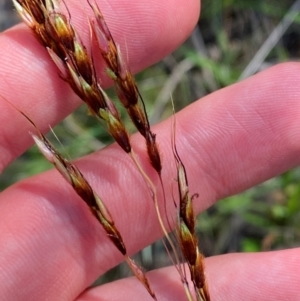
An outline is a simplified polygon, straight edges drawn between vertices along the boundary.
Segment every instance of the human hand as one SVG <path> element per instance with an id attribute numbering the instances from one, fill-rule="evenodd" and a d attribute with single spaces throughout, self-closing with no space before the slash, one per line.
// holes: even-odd
<path id="1" fill-rule="evenodd" d="M 4 300 L 142 300 L 149 298 L 146 291 L 135 279 L 125 279 L 83 292 L 97 277 L 120 262 L 122 258 L 90 213 L 88 209 L 56 171 L 51 171 L 23 181 L 9 188 L 0 195 L 0 294 Z M 300 94 L 297 89 L 299 65 L 290 63 L 272 68 L 247 80 L 212 94 L 197 102 L 177 114 L 177 147 L 187 169 L 191 192 L 200 192 L 200 197 L 194 200 L 196 212 L 204 210 L 219 199 L 246 189 L 299 164 L 298 117 Z M 2 59 L 0 93 L 31 117 L 43 131 L 66 116 L 80 103 L 67 86 L 57 75 L 57 70 L 45 52 L 26 27 L 21 25 L 0 36 L 0 50 Z M 179 45 L 190 33 L 198 17 L 199 1 L 183 1 L 162 1 L 164 2 L 118 1 L 100 4 L 116 40 L 124 40 L 123 36 L 132 38 L 126 40 L 132 70 L 137 71 L 158 60 Z M 123 236 L 130 253 L 134 253 L 162 236 L 151 201 L 143 197 L 149 193 L 140 176 L 118 146 L 114 145 L 78 161 L 78 166 L 109 207 Z M 206 260 L 206 271 L 212 300 L 298 300 L 298 285 L 300 278 L 298 270 L 299 249 L 257 254 L 235 254 L 213 257 Z M 32 129 L 25 119 L 3 101 L 0 114 L 3 126 L 0 137 L 1 153 L 1 170 L 33 143 L 28 133 Z M 175 268 L 167 268 L 149 273 L 149 280 L 159 300 L 186 300 Z M 163 159 L 172 157 L 170 145 L 170 119 L 154 127 Z M 67 5 L 71 8 L 72 21 L 81 27 L 87 41 L 88 33 L 84 9 L 89 12 L 87 6 L 79 7 L 76 1 Z M 163 178 L 172 179 L 174 172 L 169 164 L 163 166 Z M 138 134 L 132 140 L 143 160 L 147 160 L 138 146 L 144 144 Z M 171 192 L 167 190 L 168 208 L 172 209 Z M 145 16 L 154 22 L 149 25 Z"/>

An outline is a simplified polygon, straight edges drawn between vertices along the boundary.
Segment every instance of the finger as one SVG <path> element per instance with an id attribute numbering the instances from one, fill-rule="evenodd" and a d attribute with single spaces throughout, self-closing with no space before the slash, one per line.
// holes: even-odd
<path id="1" fill-rule="evenodd" d="M 65 83 L 59 78 L 57 69 L 51 61 L 45 49 L 37 42 L 32 33 L 25 25 L 19 25 L 0 35 L 0 54 L 1 58 L 0 83 L 0 96 L 4 96 L 18 108 L 26 112 L 36 123 L 44 131 L 49 129 L 49 125 L 53 125 L 70 113 L 81 102 L 74 95 Z M 132 1 L 116 0 L 114 1 L 98 1 L 108 24 L 117 43 L 121 44 L 124 55 L 128 60 L 131 69 L 135 72 L 153 64 L 173 50 L 185 40 L 193 28 L 198 18 L 199 10 L 199 1 L 195 0 L 141 1 Z M 31 128 L 22 117 L 17 117 L 13 109 L 0 97 L 0 103 L 1 107 L 0 114 L 1 123 L 7 125 L 1 129 L 0 138 L 0 172 L 10 162 L 24 151 L 32 142 L 28 135 L 23 135 Z M 88 47 L 89 41 L 88 16 L 91 16 L 91 9 L 86 1 L 79 1 L 70 0 L 65 2 L 70 10 L 72 22 L 80 34 L 84 42 Z M 106 77 L 102 77 L 100 82 L 107 86 L 108 81 Z M 98 75 L 103 73 L 103 70 L 98 70 Z M 100 57 L 96 55 L 95 61 Z"/>
<path id="2" fill-rule="evenodd" d="M 200 207 L 197 211 L 201 211 L 211 205 L 217 200 L 238 193 L 294 167 L 300 164 L 299 149 L 300 143 L 299 134 L 300 92 L 296 85 L 298 79 L 300 64 L 288 63 L 276 66 L 246 80 L 210 95 L 201 101 L 183 111 L 178 122 L 177 141 L 180 153 L 183 157 L 186 167 L 190 172 L 190 191 L 195 192 L 200 192 Z"/>
<path id="3" fill-rule="evenodd" d="M 209 258 L 205 260 L 209 289 L 211 296 L 211 300 L 218 301 L 250 301 L 289 300 L 299 300 L 299 288 L 300 275 L 298 270 L 300 255 L 300 249 L 294 249 L 282 251 L 251 254 L 231 254 Z M 152 300 L 147 295 L 144 289 L 138 284 L 136 279 L 132 278 L 128 278 L 95 288 L 89 290 L 81 295 L 76 301 L 108 301 L 129 300 L 133 301 L 138 300 Z M 183 301 L 187 300 L 182 287 L 178 274 L 174 268 L 166 268 L 148 273 L 150 279 L 157 296 L 158 300 L 164 301 L 171 300 Z"/>
<path id="4" fill-rule="evenodd" d="M 201 196 L 193 201 L 197 212 L 206 208 L 218 199 L 248 188 L 257 183 L 283 172 L 299 163 L 300 138 L 297 117 L 300 109 L 299 94 L 295 83 L 299 80 L 299 64 L 285 64 L 270 69 L 254 77 L 213 94 L 194 104 L 177 114 L 177 147 L 187 169 L 191 193 L 198 192 Z M 0 242 L 5 245 L 11 240 L 14 248 L 3 255 L 0 265 L 4 270 L 14 270 L 15 283 L 22 284 L 29 270 L 39 274 L 46 268 L 48 277 L 55 283 L 52 297 L 64 294 L 74 297 L 102 273 L 120 262 L 121 257 L 82 202 L 56 172 L 52 171 L 23 182 L 2 193 L 0 197 L 0 228 L 5 230 L 1 233 Z M 148 189 L 133 165 L 117 146 L 113 145 L 78 162 L 79 167 L 109 208 L 131 254 L 159 238 L 161 235 Z M 163 176 L 167 193 L 168 211 L 172 209 L 171 187 L 173 183 L 174 173 L 171 162 L 172 158 L 170 147 L 170 121 L 166 121 L 155 128 L 163 159 Z M 147 172 L 155 178 L 145 156 L 142 139 L 137 135 L 133 139 L 136 150 Z M 49 283 L 41 277 L 35 287 L 42 291 Z M 30 269 L 18 270 L 19 264 L 30 264 Z M 12 263 L 4 259 L 10 255 L 18 259 Z M 28 285 L 23 287 L 30 297 L 33 292 Z M 68 290 L 62 283 L 69 283 Z M 64 273 L 59 272 L 62 266 Z M 20 253 L 25 247 L 26 251 Z"/>

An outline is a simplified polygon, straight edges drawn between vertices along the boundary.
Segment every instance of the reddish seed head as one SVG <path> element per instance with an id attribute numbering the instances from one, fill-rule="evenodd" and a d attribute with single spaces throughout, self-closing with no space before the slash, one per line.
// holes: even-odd
<path id="1" fill-rule="evenodd" d="M 100 109 L 99 113 L 101 118 L 105 120 L 108 127 L 108 130 L 115 140 L 127 154 L 131 152 L 131 146 L 129 137 L 127 132 L 122 122 L 115 117 L 108 109 Z"/>
<path id="2" fill-rule="evenodd" d="M 141 136 L 142 134 L 145 138 L 150 129 L 145 115 L 143 111 L 140 106 L 136 105 L 134 106 L 129 106 L 127 110 L 128 113 L 135 126 L 141 134 Z"/>
<path id="3" fill-rule="evenodd" d="M 119 232 L 112 222 L 108 222 L 105 218 L 104 220 L 103 217 L 98 211 L 98 218 L 100 222 L 105 230 L 107 235 L 117 248 L 122 254 L 122 255 L 126 255 L 127 252 L 126 249 L 125 245 L 121 236 Z"/>
<path id="4" fill-rule="evenodd" d="M 205 284 L 205 276 L 203 270 L 204 272 L 204 267 L 203 260 L 204 262 L 204 257 L 198 250 L 197 259 L 197 260 L 195 264 L 195 268 L 193 270 L 193 276 L 194 282 L 197 288 L 203 288 Z"/>
<path id="5" fill-rule="evenodd" d="M 98 85 L 99 91 L 100 91 L 102 95 L 107 108 L 108 108 L 108 111 L 118 120 L 120 120 L 120 116 L 118 111 L 115 105 L 108 96 L 105 92 L 101 87 L 102 86 Z"/>
<path id="6" fill-rule="evenodd" d="M 94 81 L 94 72 L 92 67 L 92 63 L 90 58 L 85 47 L 81 42 L 78 36 L 75 40 L 74 38 L 74 52 L 72 55 L 76 64 L 76 68 L 77 68 L 79 74 L 84 78 L 87 83 L 91 85 Z"/>
<path id="7" fill-rule="evenodd" d="M 131 269 L 134 273 L 136 277 L 137 277 L 147 290 L 154 300 L 157 300 L 155 295 L 151 288 L 147 278 L 145 274 L 141 269 L 132 259 L 128 258 L 127 261 L 127 262 Z"/>
<path id="8" fill-rule="evenodd" d="M 39 24 L 44 24 L 45 20 L 45 18 L 42 6 L 41 5 L 39 2 L 40 1 L 31 0 L 27 6 L 28 6 L 29 9 L 31 14 L 35 21 L 36 22 Z M 23 2 L 24 4 L 24 1 L 20 1 L 18 2 Z M 26 2 L 27 4 L 28 4 L 28 2 Z"/>
<path id="9" fill-rule="evenodd" d="M 138 104 L 138 97 L 139 97 L 137 88 L 133 77 L 131 73 L 127 73 L 125 79 L 121 79 L 117 74 L 117 81 L 116 79 L 118 98 L 119 96 L 120 100 L 124 106 L 124 107 L 128 108 L 131 104 L 133 106 Z"/>
<path id="10" fill-rule="evenodd" d="M 197 243 L 195 239 L 195 238 L 190 232 L 183 220 L 181 220 L 180 223 L 179 234 L 182 252 L 183 252 L 185 258 L 189 264 L 194 265 L 196 261 L 197 257 L 197 251 L 196 253 Z"/>
<path id="11" fill-rule="evenodd" d="M 150 159 L 150 162 L 153 167 L 157 172 L 159 174 L 160 174 L 162 169 L 161 160 L 156 142 L 156 135 L 149 131 L 148 133 L 147 131 L 146 139 L 147 149 L 148 155 Z"/>
<path id="12" fill-rule="evenodd" d="M 48 18 L 47 18 L 45 23 L 45 27 L 49 35 L 50 37 L 51 35 L 52 40 L 59 44 L 61 44 L 63 48 L 65 48 L 66 52 L 70 51 L 74 52 L 74 40 L 75 36 L 74 31 L 67 18 L 67 17 L 62 14 L 56 12 L 52 12 L 54 13 L 49 14 Z"/>

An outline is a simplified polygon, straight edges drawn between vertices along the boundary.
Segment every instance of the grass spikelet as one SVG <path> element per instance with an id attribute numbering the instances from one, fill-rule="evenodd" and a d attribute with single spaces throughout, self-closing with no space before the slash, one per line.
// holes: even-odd
<path id="1" fill-rule="evenodd" d="M 204 257 L 199 250 L 197 238 L 195 234 L 195 219 L 193 209 L 193 203 L 192 205 L 193 198 L 190 194 L 188 186 L 188 181 L 186 171 L 183 163 L 177 151 L 175 140 L 175 116 L 174 118 L 172 144 L 173 152 L 176 163 L 177 171 L 177 176 L 179 196 L 179 206 L 177 232 L 178 238 L 181 251 L 188 265 L 190 271 L 191 279 L 193 283 L 196 295 L 197 301 L 210 301 L 210 297 L 204 271 Z"/>

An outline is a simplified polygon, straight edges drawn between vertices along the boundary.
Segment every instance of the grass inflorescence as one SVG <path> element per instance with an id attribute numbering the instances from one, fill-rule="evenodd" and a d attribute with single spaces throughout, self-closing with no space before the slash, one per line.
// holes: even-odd
<path id="1" fill-rule="evenodd" d="M 176 265 L 188 299 L 193 301 L 185 271 L 181 264 L 180 258 L 184 258 L 190 271 L 191 279 L 195 289 L 196 301 L 209 301 L 210 299 L 204 272 L 203 256 L 200 252 L 195 234 L 195 225 L 192 198 L 189 192 L 186 171 L 177 151 L 175 143 L 173 138 L 173 152 L 177 167 L 177 178 L 179 191 L 178 214 L 176 232 L 170 236 L 171 224 L 167 217 L 167 224 L 163 220 L 156 187 L 139 162 L 130 142 L 130 136 L 121 118 L 117 107 L 104 91 L 99 82 L 94 64 L 94 58 L 87 50 L 78 33 L 72 24 L 69 12 L 63 14 L 58 0 L 13 0 L 16 8 L 23 20 L 32 30 L 36 37 L 45 48 L 56 65 L 61 78 L 68 83 L 73 90 L 88 107 L 91 114 L 105 122 L 107 130 L 125 153 L 129 155 L 147 184 L 152 198 L 160 225 L 167 241 L 164 247 L 170 246 L 170 253 L 175 255 L 171 260 Z M 114 81 L 118 97 L 136 128 L 145 139 L 149 161 L 159 177 L 163 193 L 163 203 L 166 203 L 164 188 L 161 172 L 163 167 L 156 139 L 156 134 L 152 132 L 144 103 L 134 78 L 122 56 L 119 46 L 114 40 L 106 23 L 100 9 L 96 4 L 88 2 L 94 14 L 94 18 L 90 20 L 91 35 L 97 42 L 99 50 L 107 66 L 107 74 Z M 145 287 L 152 298 L 157 301 L 156 296 L 150 285 L 146 276 L 142 269 L 129 258 L 120 230 L 116 226 L 112 217 L 101 198 L 95 192 L 78 168 L 59 153 L 38 129 L 35 124 L 26 114 L 21 112 L 36 129 L 38 135 L 33 135 L 33 139 L 44 156 L 61 174 L 88 206 L 95 217 L 103 227 L 107 235 L 123 256 L 134 274 Z"/>

